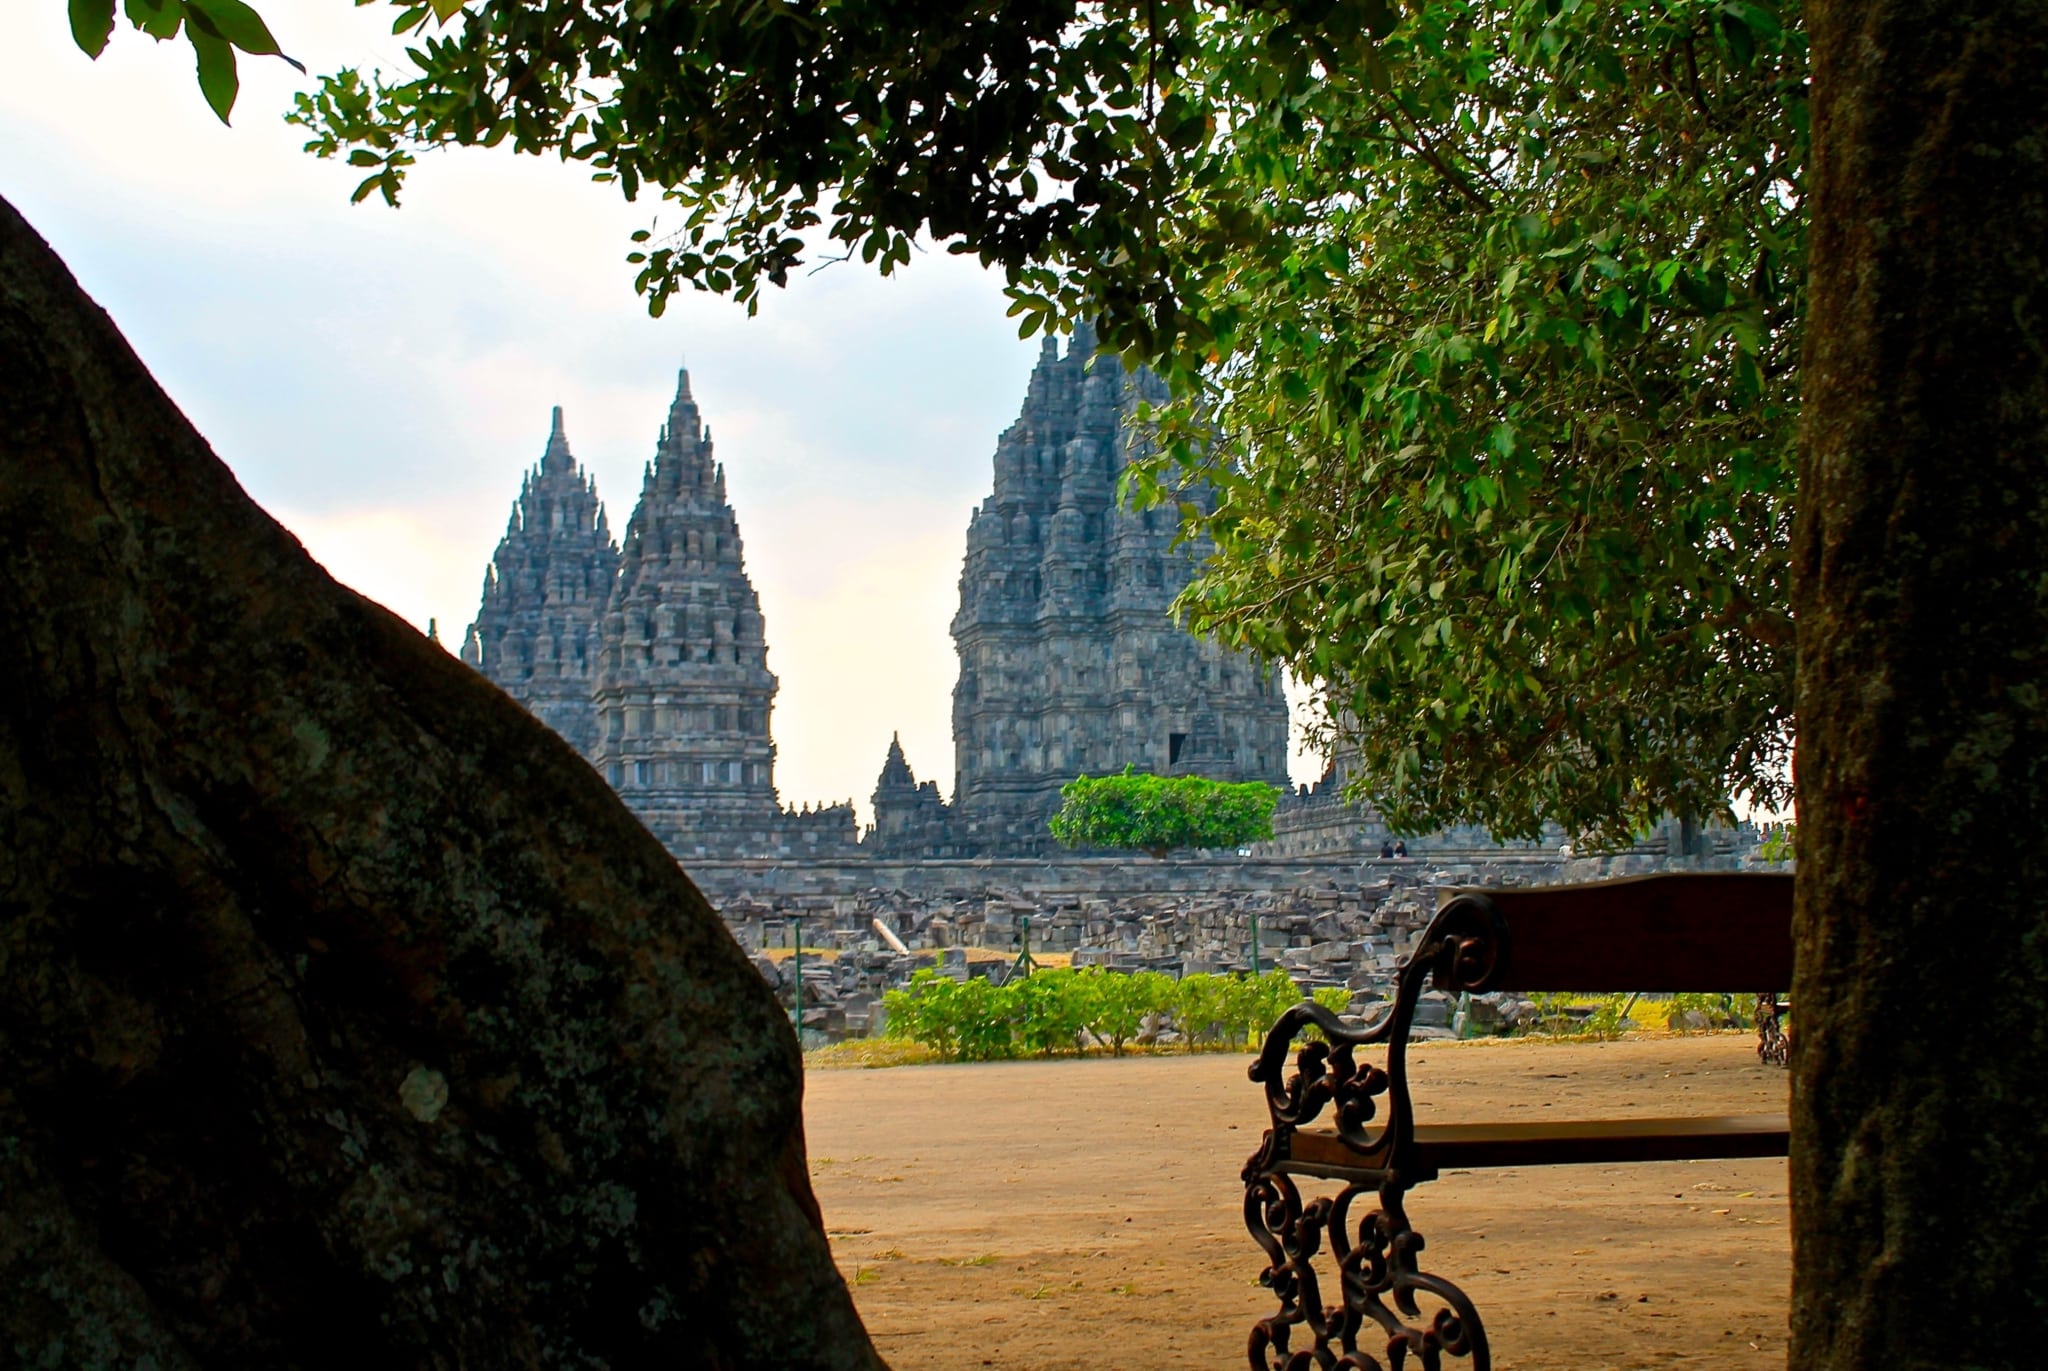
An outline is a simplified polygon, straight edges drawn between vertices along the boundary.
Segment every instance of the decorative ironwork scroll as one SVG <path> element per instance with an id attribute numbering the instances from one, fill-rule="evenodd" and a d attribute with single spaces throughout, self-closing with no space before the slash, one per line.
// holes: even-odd
<path id="1" fill-rule="evenodd" d="M 1439 1371 L 1446 1357 L 1470 1359 L 1472 1371 L 1490 1371 L 1490 1352 L 1480 1318 L 1470 1299 L 1452 1282 L 1420 1270 L 1416 1259 L 1425 1243 L 1409 1224 L 1401 1201 L 1406 1186 L 1395 1180 L 1378 1188 L 1378 1205 L 1350 1225 L 1352 1202 L 1373 1188 L 1356 1182 L 1305 1204 L 1291 1177 L 1273 1172 L 1251 1180 L 1246 1191 L 1246 1225 L 1268 1254 L 1269 1264 L 1259 1279 L 1280 1298 L 1280 1310 L 1254 1326 L 1247 1349 L 1252 1371 L 1308 1371 L 1310 1367 L 1349 1371 L 1402 1371 L 1412 1363 L 1426 1371 Z M 1336 1268 L 1339 1301 L 1325 1305 L 1314 1261 L 1326 1239 Z M 1384 1337 L 1384 1359 L 1361 1346 L 1361 1334 Z M 1298 1332 L 1306 1345 L 1294 1346 Z"/>
<path id="2" fill-rule="evenodd" d="M 1279 1311 L 1255 1325 L 1247 1350 L 1253 1371 L 1404 1371 L 1410 1364 L 1439 1371 L 1445 1358 L 1469 1358 L 1472 1371 L 1490 1371 L 1490 1353 L 1479 1314 L 1462 1289 L 1418 1267 L 1425 1240 L 1408 1222 L 1403 1201 L 1409 1187 L 1434 1176 L 1415 1155 L 1413 1113 L 1406 1080 L 1405 1051 L 1413 1015 L 1426 980 L 1447 991 L 1483 990 L 1509 953 L 1502 919 L 1484 896 L 1467 894 L 1442 909 L 1401 971 L 1390 1010 L 1371 1024 L 1355 1028 L 1311 1002 L 1289 1009 L 1271 1029 L 1249 1074 L 1264 1085 L 1271 1127 L 1244 1171 L 1246 1226 L 1269 1260 L 1259 1279 L 1279 1297 Z M 1295 1162 L 1289 1149 L 1295 1130 L 1317 1119 L 1328 1106 L 1347 1152 L 1341 1164 Z M 1304 1201 L 1293 1176 L 1306 1172 L 1343 1183 L 1337 1194 Z M 1326 1245 L 1335 1268 L 1337 1300 L 1327 1305 L 1315 1261 Z M 1285 1067 L 1296 1036 L 1311 1026 L 1322 1036 L 1299 1047 L 1291 1074 Z M 1357 1061 L 1357 1048 L 1384 1044 L 1387 1065 Z M 1374 1194 L 1379 1202 L 1352 1225 L 1352 1203 L 1361 1195 Z M 1386 1340 L 1380 1356 L 1360 1347 L 1360 1336 L 1375 1331 Z"/>
<path id="3" fill-rule="evenodd" d="M 1786 1066 L 1789 1061 L 1789 1039 L 1783 1027 L 1781 1015 L 1783 1007 L 1775 991 L 1758 995 L 1755 1014 L 1758 1033 L 1757 1051 L 1760 1062 L 1767 1065 Z"/>

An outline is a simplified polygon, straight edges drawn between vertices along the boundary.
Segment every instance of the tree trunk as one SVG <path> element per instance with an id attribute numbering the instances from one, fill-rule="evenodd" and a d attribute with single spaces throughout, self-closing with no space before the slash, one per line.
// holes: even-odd
<path id="1" fill-rule="evenodd" d="M 1824 0 L 1809 7 L 1814 63 L 1813 269 L 1796 587 L 1799 639 L 1798 876 L 1793 1095 L 1794 1368 L 2033 1367 L 2048 1352 L 2048 801 L 2048 21 L 2048 7 L 1963 0 Z"/>
<path id="2" fill-rule="evenodd" d="M 828 1250 L 803 1155 L 797 1044 L 768 990 L 692 883 L 572 750 L 485 681 L 392 616 L 331 581 L 239 488 L 33 231 L 0 201 L 0 1342 L 7 1365 L 86 1367 L 877 1367 Z"/>

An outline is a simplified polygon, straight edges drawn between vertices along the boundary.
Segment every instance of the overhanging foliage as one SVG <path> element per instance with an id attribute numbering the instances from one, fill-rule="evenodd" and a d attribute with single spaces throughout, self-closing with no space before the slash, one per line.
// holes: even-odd
<path id="1" fill-rule="evenodd" d="M 314 151 L 363 168 L 356 196 L 395 199 L 417 153 L 451 145 L 501 145 L 583 161 L 631 198 L 652 187 L 671 203 L 632 254 L 653 310 L 684 285 L 754 301 L 826 242 L 890 271 L 926 236 L 1006 270 L 1024 333 L 1093 315 L 1109 345 L 1160 370 L 1181 398 L 1160 420 L 1166 455 L 1133 481 L 1139 499 L 1173 499 L 1198 480 L 1219 498 L 1183 504 L 1185 529 L 1212 537 L 1218 554 L 1180 603 L 1195 628 L 1279 661 L 1319 687 L 1329 741 L 1350 754 L 1359 790 L 1404 830 L 1475 819 L 1503 835 L 1533 836 L 1545 819 L 1614 839 L 1668 811 L 1711 813 L 1736 794 L 1769 808 L 1785 801 L 1794 657 L 1786 571 L 1805 257 L 1806 65 L 1799 6 L 1791 0 L 1427 0 L 1148 0 L 1144 3 L 663 3 L 659 0 L 491 0 L 398 7 L 412 70 L 335 73 L 297 107 Z"/>

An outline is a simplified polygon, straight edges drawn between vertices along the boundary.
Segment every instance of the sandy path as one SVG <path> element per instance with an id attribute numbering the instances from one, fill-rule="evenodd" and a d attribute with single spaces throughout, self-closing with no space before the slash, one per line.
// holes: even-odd
<path id="1" fill-rule="evenodd" d="M 1264 1260 L 1242 1227 L 1240 1169 L 1264 1129 L 1263 1107 L 1244 1074 L 1249 1057 L 1207 1055 L 813 1072 L 807 1079 L 806 1113 L 812 1172 L 839 1262 L 878 1346 L 897 1370 L 992 1367 L 1023 1371 L 1243 1367 L 1248 1329 L 1275 1304 L 1253 1281 Z M 1413 1192 L 1409 1215 L 1430 1244 L 1423 1265 L 1463 1285 L 1480 1309 L 1501 1371 L 1783 1366 L 1789 1261 L 1784 1161 L 1769 1160 L 1452 1173 Z M 1412 1080 L 1432 1119 L 1758 1112 L 1784 1108 L 1786 1074 L 1757 1066 L 1750 1037 L 1724 1035 L 1597 1044 L 1508 1043 L 1432 1044 L 1415 1049 Z"/>

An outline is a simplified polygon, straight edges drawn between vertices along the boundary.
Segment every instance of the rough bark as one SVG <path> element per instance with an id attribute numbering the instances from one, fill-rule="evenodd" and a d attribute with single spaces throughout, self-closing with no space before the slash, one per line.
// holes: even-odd
<path id="1" fill-rule="evenodd" d="M 2037 1366 L 2048 1339 L 2048 857 L 2048 49 L 2048 6 L 1963 0 L 1828 0 L 1809 6 L 1814 62 L 1813 274 L 1797 554 L 1799 856 L 1792 1163 L 1795 1243 L 1792 1364 L 1796 1369 Z"/>
<path id="2" fill-rule="evenodd" d="M 495 689 L 379 607 L 337 585 L 245 495 L 31 228 L 0 202 L 0 1349 L 9 1366 L 196 1367 L 871 1367 L 879 1365 L 831 1261 L 804 1164 L 796 1042 L 765 987 L 694 886 L 578 756 Z"/>

